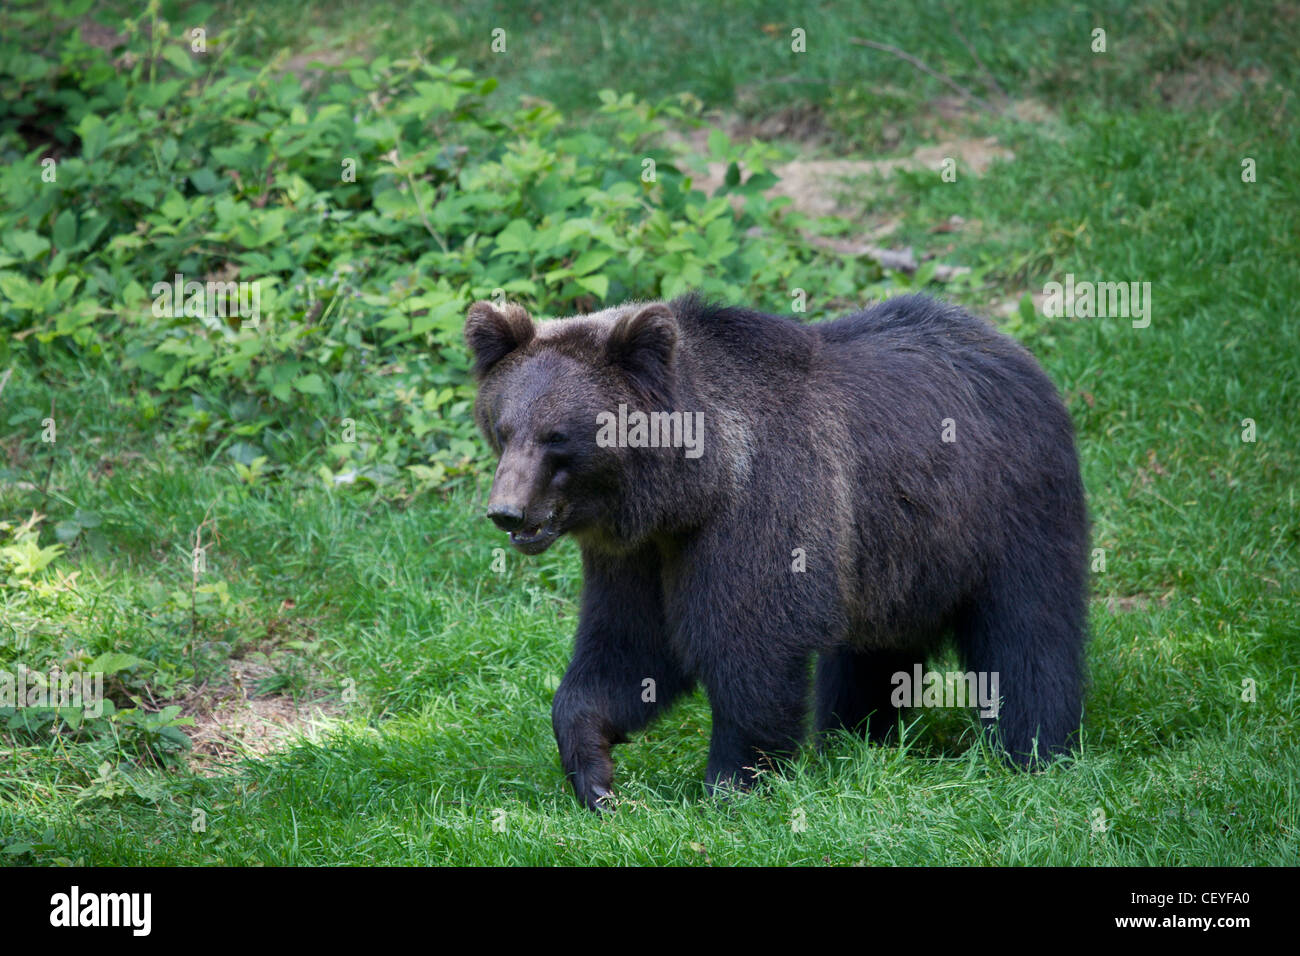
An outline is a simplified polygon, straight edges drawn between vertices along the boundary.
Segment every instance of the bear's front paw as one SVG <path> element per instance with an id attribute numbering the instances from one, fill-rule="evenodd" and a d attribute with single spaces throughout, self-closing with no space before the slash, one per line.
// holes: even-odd
<path id="1" fill-rule="evenodd" d="M 607 788 L 597 786 L 588 788 L 582 796 L 583 802 L 588 809 L 606 813 L 612 813 L 614 809 L 613 804 L 613 791 Z"/>
<path id="2" fill-rule="evenodd" d="M 610 754 L 611 734 L 604 720 L 589 712 L 571 719 L 559 719 L 556 724 L 556 736 L 562 764 L 580 803 L 592 810 L 607 811 L 612 809 L 612 791 L 614 767 Z"/>
<path id="3" fill-rule="evenodd" d="M 570 774 L 570 780 L 578 799 L 587 809 L 600 812 L 612 812 L 614 795 L 612 789 L 612 765 L 608 772 L 603 772 L 598 768 L 594 773 L 579 771 Z"/>

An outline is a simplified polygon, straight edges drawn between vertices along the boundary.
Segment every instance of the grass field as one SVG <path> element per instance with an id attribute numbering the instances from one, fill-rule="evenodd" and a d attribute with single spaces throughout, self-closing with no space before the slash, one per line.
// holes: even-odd
<path id="1" fill-rule="evenodd" d="M 703 15 L 686 3 L 565 6 L 347 4 L 324 16 L 284 2 L 247 21 L 250 48 L 341 55 L 453 54 L 477 73 L 500 75 L 496 98 L 532 94 L 556 100 L 579 126 L 599 87 L 658 94 L 687 90 L 735 122 L 784 124 L 783 156 L 901 156 L 949 134 L 996 137 L 1015 157 L 951 184 L 917 170 L 865 183 L 843 212 L 849 223 L 899 219 L 890 239 L 978 269 L 979 282 L 932 290 L 989 314 L 1032 349 L 1065 395 L 1076 424 L 1100 567 L 1094 568 L 1084 741 L 1078 757 L 1034 776 L 1008 771 L 980 746 L 966 714 L 920 713 L 901 747 L 876 748 L 845 736 L 744 797 L 716 804 L 702 792 L 710 713 L 699 693 L 617 751 L 617 813 L 599 818 L 579 808 L 561 774 L 550 727 L 550 698 L 569 657 L 581 571 L 573 543 L 492 568 L 500 537 L 482 515 L 493 462 L 480 441 L 474 475 L 450 490 L 398 494 L 248 477 L 224 453 L 192 442 L 180 420 L 142 412 L 141 385 L 93 354 L 71 352 L 38 363 L 15 344 L 0 395 L 0 522 L 45 514 L 39 545 L 54 544 L 54 525 L 93 514 L 41 576 L 44 591 L 0 583 L 0 640 L 16 655 L 37 644 L 64 660 L 120 653 L 148 662 L 129 686 L 147 716 L 176 701 L 191 715 L 205 692 L 276 703 L 293 736 L 272 747 L 235 728 L 190 763 L 167 742 L 199 726 L 142 717 L 115 737 L 0 729 L 0 858 L 19 864 L 376 864 L 1294 865 L 1300 857 L 1300 636 L 1297 632 L 1300 444 L 1300 245 L 1294 57 L 1300 14 L 1295 5 L 1113 3 L 1090 15 L 1065 3 L 996 3 L 950 17 L 945 5 L 823 4 L 807 26 L 810 54 L 778 56 L 795 24 L 779 4 L 737 2 Z M 1069 273 L 1081 280 L 1151 282 L 1151 325 L 1136 329 L 1127 318 L 1053 319 L 1014 305 Z M 1034 102 L 1032 114 L 982 109 L 888 53 L 850 42 L 856 35 L 900 48 L 997 107 Z M 211 544 L 199 592 L 187 556 L 198 526 Z M 493 25 L 507 29 L 508 56 L 484 52 Z M 39 440 L 52 402 L 60 410 L 58 443 Z M 1095 20 L 1108 26 L 1108 53 L 1088 50 Z M 1255 160 L 1256 181 L 1242 181 L 1244 158 Z M 203 7 L 214 21 L 237 11 Z"/>

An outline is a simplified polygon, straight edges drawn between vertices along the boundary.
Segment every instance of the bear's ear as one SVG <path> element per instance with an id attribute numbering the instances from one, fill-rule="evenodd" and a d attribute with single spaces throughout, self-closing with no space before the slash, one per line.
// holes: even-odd
<path id="1" fill-rule="evenodd" d="M 509 304 L 500 309 L 489 301 L 476 301 L 469 309 L 464 331 L 466 342 L 474 358 L 473 374 L 480 378 L 505 357 L 530 342 L 535 334 L 535 327 L 527 311 L 520 306 Z"/>
<path id="2" fill-rule="evenodd" d="M 673 375 L 673 360 L 678 338 L 677 318 L 670 307 L 663 303 L 653 303 L 617 320 L 612 329 L 606 347 L 607 361 L 623 373 L 633 387 L 645 397 L 664 405 L 670 392 Z"/>

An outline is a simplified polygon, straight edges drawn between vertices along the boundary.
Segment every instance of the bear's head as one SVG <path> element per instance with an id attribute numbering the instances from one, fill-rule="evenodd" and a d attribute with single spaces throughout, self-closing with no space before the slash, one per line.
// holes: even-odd
<path id="1" fill-rule="evenodd" d="M 499 458 L 486 515 L 510 535 L 512 546 L 526 554 L 541 554 L 565 532 L 602 538 L 620 537 L 621 517 L 629 511 L 625 490 L 638 483 L 633 477 L 647 466 L 647 449 L 626 449 L 599 439 L 601 416 L 619 415 L 620 405 L 645 411 L 672 408 L 678 327 L 672 307 L 664 303 L 636 303 L 592 315 L 535 323 L 522 307 L 479 301 L 471 306 L 464 331 L 479 388 L 475 414 L 480 429 Z"/>

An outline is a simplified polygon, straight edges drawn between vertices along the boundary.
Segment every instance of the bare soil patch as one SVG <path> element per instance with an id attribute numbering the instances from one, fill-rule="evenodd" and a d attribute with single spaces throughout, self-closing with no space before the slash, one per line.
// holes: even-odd
<path id="1" fill-rule="evenodd" d="M 175 703 L 182 705 L 182 714 L 195 719 L 195 726 L 187 731 L 193 744 L 188 763 L 195 772 L 212 775 L 220 773 L 223 765 L 247 756 L 262 756 L 284 748 L 296 738 L 311 736 L 318 729 L 343 713 L 343 708 L 337 699 L 320 692 L 310 696 L 293 696 L 278 692 L 258 695 L 257 686 L 275 673 L 272 664 L 252 660 L 232 659 L 229 663 L 229 676 L 220 683 L 206 682 Z"/>

